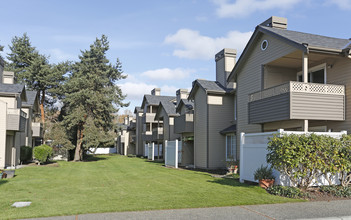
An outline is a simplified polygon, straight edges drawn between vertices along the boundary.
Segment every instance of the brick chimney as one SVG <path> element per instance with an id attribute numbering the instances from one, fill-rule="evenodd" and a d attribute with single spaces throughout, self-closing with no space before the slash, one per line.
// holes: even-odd
<path id="1" fill-rule="evenodd" d="M 225 48 L 219 52 L 215 55 L 216 67 L 216 81 L 226 88 L 234 88 L 234 83 L 232 82 L 228 83 L 227 81 L 228 77 L 233 69 L 236 62 L 236 50 L 234 49 Z"/>
<path id="2" fill-rule="evenodd" d="M 14 84 L 15 82 L 14 76 L 14 72 L 4 71 L 3 70 L 2 79 L 2 83 L 7 84 Z"/>
<path id="3" fill-rule="evenodd" d="M 155 88 L 151 91 L 151 95 L 158 96 L 160 96 L 161 92 L 161 89 L 159 88 Z"/>

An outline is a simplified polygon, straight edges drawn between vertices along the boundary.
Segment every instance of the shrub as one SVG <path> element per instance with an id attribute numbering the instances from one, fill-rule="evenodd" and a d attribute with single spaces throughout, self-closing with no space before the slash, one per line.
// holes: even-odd
<path id="1" fill-rule="evenodd" d="M 351 162 L 347 160 L 351 159 L 350 147 L 345 148 L 346 145 L 349 145 L 350 136 L 343 137 L 344 141 L 327 136 L 311 134 L 309 135 L 298 135 L 292 134 L 280 137 L 276 135 L 269 140 L 268 147 L 267 162 L 271 164 L 273 168 L 288 176 L 293 184 L 302 188 L 308 188 L 315 179 L 324 174 L 326 179 L 330 180 L 329 175 L 338 173 L 340 172 L 346 174 L 342 178 L 347 185 L 351 179 L 351 177 L 346 175 L 351 169 Z"/>
<path id="2" fill-rule="evenodd" d="M 43 144 L 43 145 L 38 146 L 34 148 L 34 157 L 39 161 L 39 165 L 41 163 L 47 162 L 53 155 L 53 151 L 51 147 L 47 145 Z"/>
<path id="3" fill-rule="evenodd" d="M 274 177 L 272 167 L 268 167 L 268 165 L 266 166 L 261 165 L 261 167 L 257 169 L 254 173 L 254 179 L 257 180 L 270 179 L 274 179 Z"/>
<path id="4" fill-rule="evenodd" d="M 28 146 L 21 146 L 20 149 L 20 161 L 23 162 L 30 162 L 32 159 L 33 152 L 32 151 L 32 147 Z"/>
<path id="5" fill-rule="evenodd" d="M 321 186 L 320 189 L 320 191 L 327 193 L 328 193 L 337 197 L 351 197 L 351 189 L 350 187 L 338 186 Z"/>
<path id="6" fill-rule="evenodd" d="M 294 187 L 282 186 L 273 186 L 267 189 L 267 190 L 270 194 L 275 195 L 291 198 L 304 198 L 309 197 L 308 193 L 306 193 L 302 192 L 299 188 Z"/>

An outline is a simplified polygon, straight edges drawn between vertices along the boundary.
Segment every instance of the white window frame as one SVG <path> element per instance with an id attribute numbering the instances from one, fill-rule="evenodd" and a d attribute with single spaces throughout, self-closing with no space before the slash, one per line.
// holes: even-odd
<path id="1" fill-rule="evenodd" d="M 235 155 L 235 157 L 232 159 L 236 160 L 236 157 L 237 152 L 236 154 L 237 149 L 236 142 L 236 134 L 232 133 L 233 134 L 228 134 L 225 136 L 226 144 L 225 142 L 226 146 L 225 144 L 226 152 L 226 161 L 227 161 L 231 160 L 228 157 L 228 137 L 231 137 L 231 154 L 234 155 Z M 234 139 L 233 137 L 235 136 L 235 142 L 233 146 L 233 139 Z"/>
<path id="2" fill-rule="evenodd" d="M 319 70 L 324 69 L 324 84 L 327 84 L 327 64 L 325 63 L 309 68 L 308 70 L 308 74 L 312 72 L 318 71 Z M 299 81 L 299 76 L 302 76 L 302 73 L 304 72 L 301 71 L 297 72 L 296 82 L 297 81 Z"/>

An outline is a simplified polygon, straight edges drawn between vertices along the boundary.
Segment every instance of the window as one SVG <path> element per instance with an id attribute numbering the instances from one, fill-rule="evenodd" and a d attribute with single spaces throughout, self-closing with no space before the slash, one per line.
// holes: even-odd
<path id="1" fill-rule="evenodd" d="M 226 158 L 227 160 L 232 159 L 236 160 L 236 150 L 237 152 L 236 145 L 236 135 L 234 134 L 229 134 L 227 135 L 226 136 Z"/>
<path id="2" fill-rule="evenodd" d="M 308 82 L 313 83 L 317 83 L 326 84 L 326 79 L 327 75 L 326 68 L 326 64 L 321 64 L 323 65 L 320 65 L 313 67 L 308 70 Z M 302 82 L 303 82 L 302 74 L 302 70 L 301 72 L 298 72 L 297 77 L 297 81 Z"/>
<path id="3" fill-rule="evenodd" d="M 261 44 L 261 50 L 263 51 L 267 49 L 268 45 L 268 41 L 267 40 L 263 40 Z"/>

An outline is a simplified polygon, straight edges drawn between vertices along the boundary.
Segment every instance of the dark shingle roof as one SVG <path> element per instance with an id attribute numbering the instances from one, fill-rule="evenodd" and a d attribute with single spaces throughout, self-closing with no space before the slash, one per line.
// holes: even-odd
<path id="1" fill-rule="evenodd" d="M 264 30 L 271 32 L 296 43 L 300 44 L 304 44 L 304 43 L 308 44 L 308 46 L 318 47 L 331 49 L 342 50 L 349 46 L 350 40 L 330 37 L 312 34 L 294 31 L 284 29 L 272 28 L 273 27 L 258 26 Z"/>
<path id="2" fill-rule="evenodd" d="M 35 91 L 27 90 L 26 93 L 27 97 L 27 101 L 22 103 L 22 105 L 27 106 L 33 106 L 35 103 L 35 101 L 37 97 L 37 91 Z"/>
<path id="3" fill-rule="evenodd" d="M 235 90 L 234 89 L 226 88 L 216 81 L 212 81 L 200 79 L 196 79 L 198 80 L 193 81 L 193 87 L 191 91 L 190 90 L 189 99 L 190 99 L 194 96 L 195 90 L 196 85 L 197 85 L 202 88 L 208 93 L 214 93 L 223 94 L 230 93 Z"/>
<path id="4" fill-rule="evenodd" d="M 162 106 L 167 114 L 167 115 L 171 116 L 172 115 L 177 115 L 176 111 L 176 107 L 175 103 L 168 101 L 163 101 L 161 102 Z"/>
<path id="5" fill-rule="evenodd" d="M 181 99 L 178 104 L 176 108 L 176 111 L 179 112 L 181 108 L 182 104 L 183 105 L 189 110 L 193 110 L 194 108 L 194 102 L 190 101 L 186 99 Z"/>
<path id="6" fill-rule="evenodd" d="M 22 93 L 23 89 L 24 89 L 24 85 L 20 84 L 0 84 L 0 93 L 18 94 Z"/>
<path id="7" fill-rule="evenodd" d="M 232 125 L 226 128 L 221 131 L 220 130 L 220 134 L 224 134 L 223 135 L 230 133 L 235 133 L 237 129 L 236 128 L 236 124 L 235 124 L 233 125 Z"/>
<path id="8" fill-rule="evenodd" d="M 165 101 L 169 101 L 174 100 L 177 98 L 173 96 L 162 96 L 148 95 L 144 95 L 144 97 L 143 102 L 141 107 L 142 109 L 147 102 L 148 105 L 159 105 L 160 102 Z M 145 102 L 146 100 L 146 103 Z"/>
<path id="9" fill-rule="evenodd" d="M 201 87 L 207 91 L 218 92 L 223 92 L 223 93 L 227 92 L 228 89 L 224 88 L 221 84 L 216 81 L 212 81 L 206 80 L 198 79 L 196 80 Z"/>

